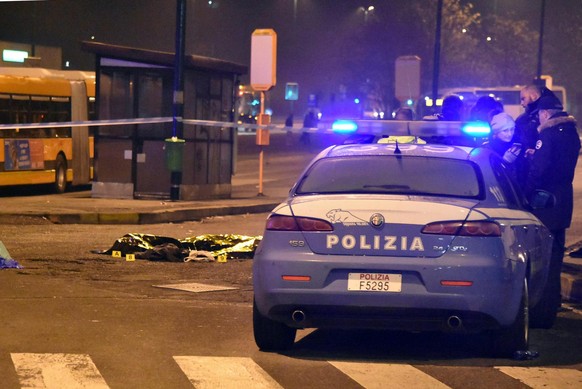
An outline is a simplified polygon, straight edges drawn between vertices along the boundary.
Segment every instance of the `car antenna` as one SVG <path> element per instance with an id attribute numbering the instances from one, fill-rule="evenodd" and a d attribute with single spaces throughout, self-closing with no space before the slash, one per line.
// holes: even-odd
<path id="1" fill-rule="evenodd" d="M 398 140 L 396 140 L 394 154 L 401 154 L 401 151 L 398 146 Z"/>

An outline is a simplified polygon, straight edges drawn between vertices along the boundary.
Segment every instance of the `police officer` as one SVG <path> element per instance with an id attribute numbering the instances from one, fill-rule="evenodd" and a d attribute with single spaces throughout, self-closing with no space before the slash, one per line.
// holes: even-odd
<path id="1" fill-rule="evenodd" d="M 563 111 L 563 107 L 558 98 L 553 95 L 540 97 L 537 104 L 539 122 L 538 133 L 539 137 L 536 143 L 526 186 L 526 194 L 532 197 L 534 190 L 542 190 L 552 193 L 555 197 L 555 206 L 551 208 L 534 209 L 533 213 L 548 227 L 554 237 L 554 241 L 547 285 L 541 302 L 532 308 L 532 326 L 540 328 L 550 328 L 553 324 L 558 309 L 561 303 L 560 287 L 560 277 L 565 245 L 565 231 L 571 224 L 573 209 L 573 179 L 581 145 L 577 130 L 575 118 Z"/>
<path id="2" fill-rule="evenodd" d="M 523 187 L 526 183 L 529 172 L 529 163 L 534 152 L 538 134 L 537 129 L 540 124 L 538 113 L 538 104 L 541 97 L 550 96 L 556 96 L 553 92 L 547 88 L 532 84 L 522 88 L 520 92 L 520 101 L 524 111 L 516 120 L 515 135 L 514 142 L 521 143 L 525 159 L 521 160 L 517 165 L 517 176 L 519 184 Z"/>

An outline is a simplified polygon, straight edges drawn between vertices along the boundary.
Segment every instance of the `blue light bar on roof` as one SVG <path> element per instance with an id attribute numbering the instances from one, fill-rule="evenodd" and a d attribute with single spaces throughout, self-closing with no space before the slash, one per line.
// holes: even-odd
<path id="1" fill-rule="evenodd" d="M 332 129 L 334 132 L 341 133 L 347 133 L 354 132 L 358 129 L 358 125 L 353 121 L 347 120 L 336 120 L 332 125 Z"/>
<path id="2" fill-rule="evenodd" d="M 474 122 L 469 122 L 463 125 L 462 132 L 467 135 L 477 137 L 485 137 L 490 135 L 491 129 L 488 123 L 480 121 L 476 121 Z"/>

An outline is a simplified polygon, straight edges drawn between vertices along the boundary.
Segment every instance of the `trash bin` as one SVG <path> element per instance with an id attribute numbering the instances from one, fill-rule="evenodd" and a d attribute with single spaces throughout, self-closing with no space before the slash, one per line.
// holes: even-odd
<path id="1" fill-rule="evenodd" d="M 178 139 L 177 137 L 173 137 L 165 140 L 165 156 L 166 166 L 169 171 L 174 172 L 181 172 L 183 168 L 183 152 L 185 143 L 185 139 Z"/>

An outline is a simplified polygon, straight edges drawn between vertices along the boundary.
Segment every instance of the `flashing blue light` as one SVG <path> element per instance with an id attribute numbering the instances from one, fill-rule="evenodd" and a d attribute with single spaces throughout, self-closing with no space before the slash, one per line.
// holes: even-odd
<path id="1" fill-rule="evenodd" d="M 357 124 L 355 122 L 348 120 L 336 120 L 332 125 L 332 129 L 334 132 L 341 133 L 348 133 L 355 132 L 358 128 Z"/>
<path id="2" fill-rule="evenodd" d="M 476 121 L 478 122 L 471 122 L 464 124 L 462 128 L 462 132 L 468 135 L 476 137 L 485 137 L 490 135 L 491 129 L 488 123 L 482 122 Z"/>
<path id="3" fill-rule="evenodd" d="M 354 101 L 355 104 L 359 104 L 360 102 L 361 101 L 357 98 L 355 98 Z"/>
<path id="4" fill-rule="evenodd" d="M 413 100 L 412 99 L 408 99 L 407 101 L 407 105 L 410 106 L 414 105 L 413 104 Z"/>

